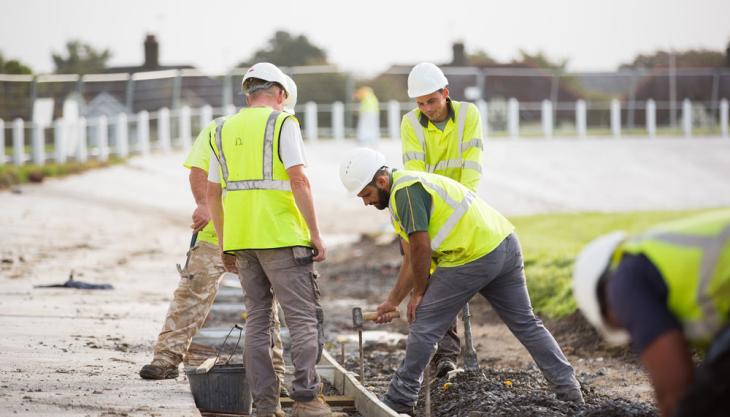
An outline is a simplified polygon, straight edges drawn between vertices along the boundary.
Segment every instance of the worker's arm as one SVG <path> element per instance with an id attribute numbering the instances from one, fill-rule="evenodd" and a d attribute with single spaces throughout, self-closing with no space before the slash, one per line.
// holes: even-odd
<path id="1" fill-rule="evenodd" d="M 478 109 L 474 105 L 465 102 L 461 105 L 468 105 L 467 119 L 465 125 L 463 138 L 463 142 L 466 147 L 463 151 L 462 155 L 462 159 L 468 162 L 462 171 L 461 179 L 460 183 L 476 193 L 484 170 L 483 161 L 483 140 L 481 118 Z M 480 168 L 478 170 L 468 166 L 474 164 Z"/>
<path id="2" fill-rule="evenodd" d="M 304 170 L 304 165 L 298 165 L 290 167 L 286 170 L 289 177 L 292 191 L 296 204 L 303 216 L 309 230 L 311 242 L 316 252 L 313 260 L 317 262 L 325 261 L 326 257 L 326 247 L 321 238 L 316 215 L 314 207 L 310 184 Z"/>
<path id="3" fill-rule="evenodd" d="M 193 222 L 191 228 L 196 232 L 204 228 L 210 222 L 210 213 L 206 201 L 207 177 L 208 175 L 206 171 L 200 168 L 195 167 L 191 167 L 189 175 L 189 181 L 191 190 L 196 203 L 196 207 L 192 215 Z"/>
<path id="4" fill-rule="evenodd" d="M 641 354 L 641 361 L 649 373 L 655 391 L 657 403 L 663 417 L 671 416 L 693 378 L 693 365 L 687 344 L 681 331 L 677 330 L 672 330 L 663 334 L 653 341 Z"/>
<path id="5" fill-rule="evenodd" d="M 412 323 L 415 319 L 415 312 L 422 299 L 427 287 L 430 273 L 431 259 L 431 243 L 428 233 L 424 231 L 418 231 L 409 235 L 410 244 L 409 246 L 411 262 L 413 287 L 410 300 L 408 306 L 408 321 Z"/>
<path id="6" fill-rule="evenodd" d="M 411 123 L 407 116 L 403 116 L 401 123 L 401 131 L 402 151 L 403 163 L 404 169 L 424 172 L 426 171 L 425 158 L 425 151 L 422 147 L 414 131 Z"/>

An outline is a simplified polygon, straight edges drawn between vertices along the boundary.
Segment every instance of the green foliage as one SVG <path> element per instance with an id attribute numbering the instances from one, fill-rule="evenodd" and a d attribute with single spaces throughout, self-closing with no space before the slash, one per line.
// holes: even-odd
<path id="1" fill-rule="evenodd" d="M 534 54 L 531 54 L 524 50 L 520 50 L 520 58 L 512 61 L 512 65 L 523 67 L 564 70 L 569 60 L 565 59 L 553 61 L 540 51 Z"/>
<path id="2" fill-rule="evenodd" d="M 467 54 L 467 61 L 470 65 L 483 66 L 493 66 L 498 65 L 498 61 L 490 56 L 488 53 L 483 50 L 478 50 L 474 52 Z"/>
<path id="3" fill-rule="evenodd" d="M 52 57 L 56 68 L 55 73 L 81 74 L 98 73 L 103 71 L 107 66 L 107 62 L 112 56 L 111 52 L 107 49 L 100 51 L 90 45 L 79 40 L 72 40 L 66 43 L 66 48 L 65 55 L 61 53 L 53 53 Z"/>
<path id="4" fill-rule="evenodd" d="M 676 68 L 697 67 L 722 67 L 725 62 L 725 56 L 723 51 L 716 51 L 704 49 L 691 49 L 691 50 L 671 52 L 670 51 L 660 50 L 650 54 L 640 54 L 631 62 L 621 65 L 619 69 L 641 69 L 664 68 L 669 67 L 671 55 L 674 55 Z"/>
<path id="5" fill-rule="evenodd" d="M 307 37 L 303 35 L 294 36 L 285 31 L 275 31 L 265 47 L 254 52 L 250 58 L 238 65 L 243 67 L 251 65 L 258 62 L 270 62 L 276 65 L 283 66 L 321 65 L 327 63 L 327 58 L 325 50 L 311 43 Z"/>
<path id="6" fill-rule="evenodd" d="M 122 162 L 123 159 L 116 157 L 110 157 L 109 161 L 104 162 L 93 160 L 85 162 L 70 162 L 63 164 L 50 163 L 42 166 L 34 165 L 24 165 L 20 166 L 8 165 L 0 166 L 0 190 L 19 184 L 31 182 L 38 182 L 47 177 L 61 177 L 86 171 L 92 169 L 104 167 Z"/>
<path id="7" fill-rule="evenodd" d="M 9 60 L 5 60 L 4 56 L 0 52 L 0 73 L 5 74 L 32 74 L 32 70 L 27 66 L 19 61 L 14 59 Z"/>
<path id="8" fill-rule="evenodd" d="M 550 317 L 564 317 L 575 311 L 576 305 L 572 295 L 571 285 L 573 261 L 583 247 L 596 237 L 617 230 L 623 230 L 630 233 L 640 232 L 655 224 L 697 213 L 700 211 L 675 211 L 669 212 L 586 213 L 557 214 L 520 217 L 511 219 L 515 225 L 522 245 L 528 288 L 535 312 Z"/>

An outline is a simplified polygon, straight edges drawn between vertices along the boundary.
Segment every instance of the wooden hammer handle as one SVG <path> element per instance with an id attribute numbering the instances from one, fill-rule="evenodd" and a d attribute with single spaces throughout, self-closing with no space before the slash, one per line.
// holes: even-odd
<path id="1" fill-rule="evenodd" d="M 376 312 L 363 312 L 363 320 L 366 321 L 373 321 L 378 318 L 378 313 Z M 391 311 L 390 314 L 392 314 L 394 318 L 400 318 L 400 311 L 396 310 L 395 311 Z"/>

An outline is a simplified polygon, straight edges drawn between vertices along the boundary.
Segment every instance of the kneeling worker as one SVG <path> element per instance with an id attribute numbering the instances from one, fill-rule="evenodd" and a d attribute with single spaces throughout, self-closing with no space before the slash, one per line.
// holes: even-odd
<path id="1" fill-rule="evenodd" d="M 467 188 L 452 179 L 436 174 L 405 170 L 391 171 L 387 166 L 383 155 L 370 149 L 360 148 L 348 153 L 340 166 L 340 178 L 349 192 L 361 198 L 366 205 L 373 205 L 380 210 L 389 209 L 395 230 L 403 240 L 404 257 L 397 281 L 384 303 L 378 307 L 378 322 L 391 321 L 391 313 L 409 293 L 408 318 L 411 323 L 404 360 L 391 381 L 383 401 L 397 412 L 413 414 L 424 370 L 433 354 L 437 343 L 444 335 L 462 307 L 478 292 L 488 300 L 511 331 L 528 350 L 559 399 L 582 402 L 582 394 L 573 369 L 550 333 L 533 313 L 527 289 L 520 246 L 511 223 Z M 429 275 L 432 260 L 437 264 L 433 274 Z"/>
<path id="2" fill-rule="evenodd" d="M 616 232 L 599 238 L 590 243 L 577 258 L 574 270 L 573 292 L 578 305 L 586 319 L 612 344 L 622 344 L 630 339 L 651 379 L 659 408 L 663 416 L 726 416 L 730 407 L 730 210 L 724 209 L 660 225 L 641 235 L 629 238 L 622 232 Z M 707 351 L 703 365 L 695 372 L 689 347 Z"/>

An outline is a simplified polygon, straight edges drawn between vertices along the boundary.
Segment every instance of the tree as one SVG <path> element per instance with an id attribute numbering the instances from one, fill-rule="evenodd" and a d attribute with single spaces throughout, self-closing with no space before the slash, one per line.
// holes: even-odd
<path id="1" fill-rule="evenodd" d="M 724 65 L 726 58 L 722 51 L 716 51 L 704 49 L 693 49 L 684 51 L 671 51 L 659 50 L 650 54 L 640 54 L 631 62 L 620 65 L 620 69 L 640 69 L 665 68 L 670 66 L 670 57 L 674 54 L 675 66 L 679 68 L 696 67 L 720 67 Z"/>
<path id="2" fill-rule="evenodd" d="M 270 62 L 276 65 L 283 66 L 290 66 L 313 65 L 327 64 L 327 58 L 325 50 L 311 43 L 306 36 L 302 35 L 294 36 L 285 31 L 277 31 L 269 40 L 267 46 L 254 52 L 250 58 L 246 61 L 242 62 L 239 66 L 245 67 L 257 62 Z"/>
<path id="3" fill-rule="evenodd" d="M 55 73 L 71 73 L 84 74 L 101 72 L 107 67 L 107 62 L 111 57 L 111 53 L 107 48 L 100 52 L 89 44 L 76 40 L 72 40 L 66 43 L 66 52 L 65 56 L 60 53 L 53 53 L 52 57 L 56 68 Z"/>
<path id="4" fill-rule="evenodd" d="M 524 50 L 520 50 L 520 58 L 512 61 L 512 65 L 536 68 L 564 70 L 569 60 L 564 59 L 557 61 L 551 61 L 543 52 L 539 52 L 532 54 Z"/>
<path id="5" fill-rule="evenodd" d="M 498 61 L 492 58 L 489 54 L 483 50 L 479 49 L 473 53 L 469 53 L 467 56 L 467 60 L 470 65 L 481 66 L 493 66 L 498 65 Z"/>
<path id="6" fill-rule="evenodd" d="M 27 66 L 19 61 L 14 59 L 10 60 L 5 60 L 1 52 L 0 55 L 0 73 L 7 74 L 32 74 L 32 70 Z"/>

